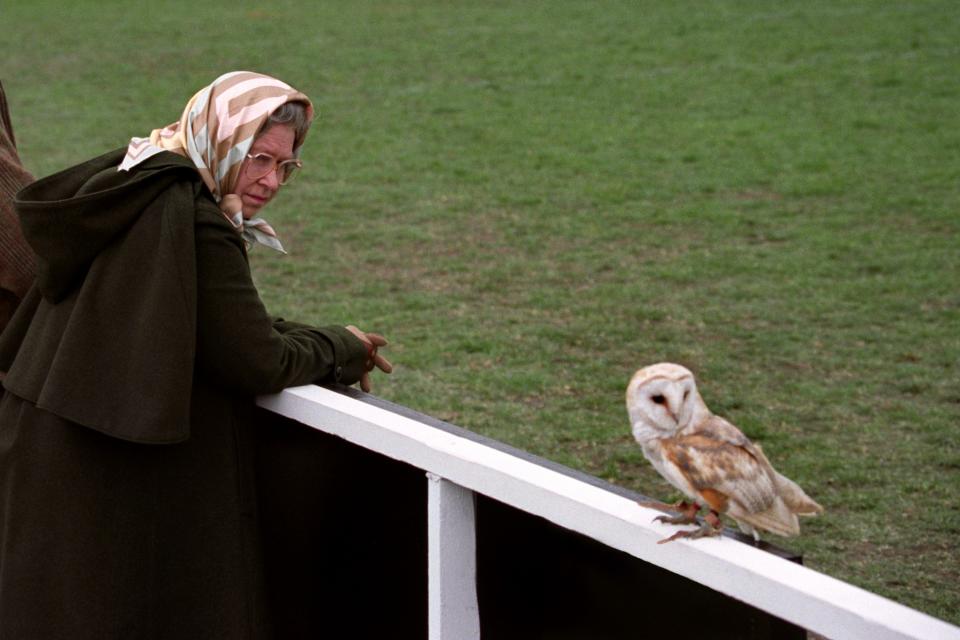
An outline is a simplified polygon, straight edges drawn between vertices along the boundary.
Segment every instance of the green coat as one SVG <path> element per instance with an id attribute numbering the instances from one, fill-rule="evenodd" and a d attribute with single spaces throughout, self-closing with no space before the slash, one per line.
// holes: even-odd
<path id="1" fill-rule="evenodd" d="M 0 370 L 7 371 L 0 408 L 0 638 L 263 638 L 267 627 L 261 599 L 250 420 L 254 396 L 305 383 L 354 382 L 361 376 L 367 353 L 362 343 L 343 327 L 316 328 L 270 319 L 252 283 L 242 239 L 222 216 L 189 161 L 172 153 L 160 153 L 128 173 L 115 170 L 124 152 L 120 149 L 31 184 L 18 194 L 16 204 L 26 238 L 38 255 L 38 278 L 0 339 Z"/>

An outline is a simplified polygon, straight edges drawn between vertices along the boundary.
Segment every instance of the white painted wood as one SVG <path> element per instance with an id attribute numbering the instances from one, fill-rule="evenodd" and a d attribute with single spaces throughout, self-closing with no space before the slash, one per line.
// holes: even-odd
<path id="1" fill-rule="evenodd" d="M 436 474 L 456 484 L 548 520 L 702 584 L 814 632 L 838 640 L 960 640 L 960 628 L 877 595 L 728 538 L 681 540 L 663 546 L 655 543 L 675 531 L 675 527 L 651 521 L 660 513 L 640 506 L 629 499 L 513 455 L 321 387 L 303 386 L 258 399 L 260 406 L 379 453 Z"/>
<path id="2" fill-rule="evenodd" d="M 428 532 L 429 640 L 480 640 L 479 613 L 476 590 L 476 544 L 474 498 L 473 492 L 450 482 L 432 473 L 428 473 Z"/>

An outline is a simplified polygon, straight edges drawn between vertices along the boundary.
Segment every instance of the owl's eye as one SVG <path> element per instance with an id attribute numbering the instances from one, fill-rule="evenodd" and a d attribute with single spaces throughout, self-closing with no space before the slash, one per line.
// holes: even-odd
<path id="1" fill-rule="evenodd" d="M 689 390 L 686 390 L 683 395 L 683 399 L 685 400 L 688 398 L 689 394 Z"/>
<path id="2" fill-rule="evenodd" d="M 653 396 L 652 395 L 651 399 L 654 403 L 659 404 L 664 404 L 665 402 L 665 397 L 662 395 L 658 394 Z"/>

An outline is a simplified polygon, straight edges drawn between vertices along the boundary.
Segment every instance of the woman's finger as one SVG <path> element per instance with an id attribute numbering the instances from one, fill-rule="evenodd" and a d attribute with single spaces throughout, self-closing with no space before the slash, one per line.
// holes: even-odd
<path id="1" fill-rule="evenodd" d="M 385 358 L 379 354 L 375 354 L 374 358 L 374 362 L 375 366 L 385 373 L 391 373 L 393 369 L 392 364 Z"/>
<path id="2" fill-rule="evenodd" d="M 387 346 L 388 342 L 382 335 L 374 333 L 365 333 L 366 336 L 375 346 L 380 347 Z"/>

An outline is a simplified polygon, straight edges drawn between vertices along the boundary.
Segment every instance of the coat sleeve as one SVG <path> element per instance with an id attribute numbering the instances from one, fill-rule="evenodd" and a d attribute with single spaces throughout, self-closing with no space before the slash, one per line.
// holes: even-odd
<path id="1" fill-rule="evenodd" d="M 196 234 L 197 278 L 197 372 L 213 383 L 224 388 L 251 394 L 275 393 L 286 387 L 312 383 L 354 383 L 362 376 L 367 355 L 364 344 L 342 326 L 314 327 L 295 323 L 275 322 L 268 314 L 253 284 L 242 240 L 223 217 L 211 207 L 200 206 L 197 211 Z"/>

